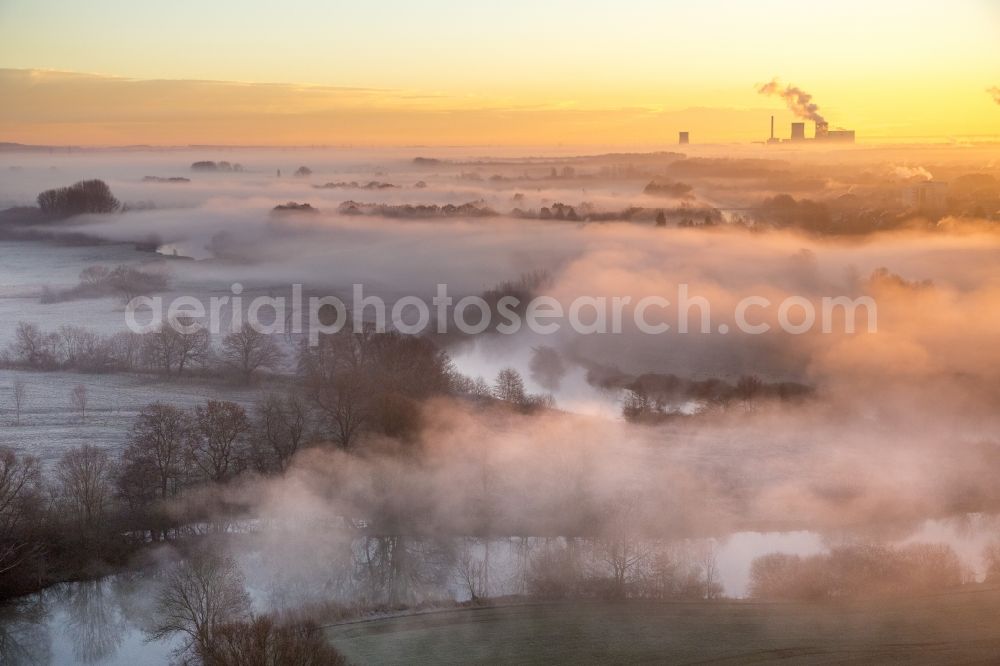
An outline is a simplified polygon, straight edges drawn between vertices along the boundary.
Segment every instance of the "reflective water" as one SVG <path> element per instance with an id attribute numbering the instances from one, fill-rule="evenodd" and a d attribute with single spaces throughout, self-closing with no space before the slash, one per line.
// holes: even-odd
<path id="1" fill-rule="evenodd" d="M 119 664 L 123 665 L 168 663 L 171 653 L 180 643 L 171 640 L 147 642 L 144 630 L 150 618 L 150 596 L 147 581 L 137 577 L 113 576 L 98 580 L 57 585 L 0 610 L 0 664 Z"/>

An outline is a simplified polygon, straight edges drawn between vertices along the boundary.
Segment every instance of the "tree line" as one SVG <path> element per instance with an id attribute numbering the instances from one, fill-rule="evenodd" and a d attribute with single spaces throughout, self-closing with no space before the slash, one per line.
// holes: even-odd
<path id="1" fill-rule="evenodd" d="M 247 383 L 262 369 L 278 370 L 286 355 L 274 336 L 260 333 L 248 325 L 223 338 L 218 349 L 213 346 L 210 334 L 204 329 L 195 331 L 190 328 L 191 321 L 183 318 L 174 322 L 165 322 L 156 329 L 143 334 L 125 331 L 106 336 L 81 326 L 65 325 L 53 331 L 44 331 L 36 323 L 22 321 L 16 326 L 14 340 L 0 356 L 7 366 L 41 371 L 70 370 L 88 373 L 131 372 L 150 372 L 176 377 L 198 370 L 224 370 Z"/>

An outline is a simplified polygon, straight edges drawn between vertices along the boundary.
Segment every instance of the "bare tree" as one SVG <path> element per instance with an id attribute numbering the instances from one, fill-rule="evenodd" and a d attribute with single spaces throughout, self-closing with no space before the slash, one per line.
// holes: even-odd
<path id="1" fill-rule="evenodd" d="M 147 272 L 131 266 L 119 265 L 106 276 L 104 282 L 113 292 L 117 294 L 122 302 L 126 305 L 135 298 L 165 289 L 169 283 L 168 277 L 161 273 Z"/>
<path id="2" fill-rule="evenodd" d="M 31 554 L 34 549 L 30 531 L 37 526 L 36 519 L 40 502 L 39 488 L 41 480 L 40 470 L 37 460 L 29 456 L 18 456 L 10 449 L 0 447 L 0 576 L 12 571 L 24 562 Z"/>
<path id="3" fill-rule="evenodd" d="M 82 537 L 88 537 L 106 528 L 106 519 L 112 496 L 112 464 L 110 458 L 104 449 L 89 444 L 85 444 L 77 448 L 68 450 L 59 461 L 56 471 L 56 479 L 59 498 L 64 508 L 64 516 Z"/>
<path id="4" fill-rule="evenodd" d="M 55 368 L 58 364 L 58 336 L 52 333 L 46 334 L 34 323 L 20 321 L 17 326 L 15 332 L 15 338 L 12 348 L 13 356 L 25 364 L 34 368 L 48 369 Z"/>
<path id="5" fill-rule="evenodd" d="M 462 537 L 457 547 L 453 567 L 458 580 L 465 587 L 473 602 L 489 596 L 488 565 L 485 559 L 476 556 L 476 547 L 479 540 L 473 537 Z"/>
<path id="6" fill-rule="evenodd" d="M 71 391 L 70 395 L 72 404 L 74 408 L 79 414 L 81 423 L 86 421 L 86 412 L 88 404 L 88 391 L 86 385 L 82 384 L 77 384 Z"/>
<path id="7" fill-rule="evenodd" d="M 112 271 L 108 267 L 101 265 L 93 265 L 84 269 L 79 275 L 79 279 L 81 284 L 93 290 L 98 290 L 105 287 Z"/>
<path id="8" fill-rule="evenodd" d="M 245 411 L 240 405 L 230 402 L 208 400 L 205 405 L 196 408 L 192 435 L 189 440 L 191 458 L 207 480 L 222 482 L 227 480 L 242 470 L 247 461 L 246 448 L 246 437 L 250 428 L 250 424 Z"/>
<path id="9" fill-rule="evenodd" d="M 651 556 L 650 546 L 643 538 L 641 533 L 640 516 L 641 503 L 639 494 L 626 491 L 618 493 L 607 510 L 601 535 L 596 541 L 598 559 L 610 569 L 614 586 L 614 595 L 621 598 L 628 596 L 627 586 L 636 576 L 640 568 Z"/>
<path id="10" fill-rule="evenodd" d="M 12 394 L 15 413 L 15 424 L 19 426 L 22 409 L 26 400 L 27 384 L 21 379 L 15 379 L 12 384 Z"/>
<path id="11" fill-rule="evenodd" d="M 719 581 L 718 560 L 718 543 L 713 539 L 707 539 L 701 545 L 697 552 L 697 559 L 702 571 L 704 583 L 704 598 L 709 600 L 721 598 L 723 589 Z"/>
<path id="12" fill-rule="evenodd" d="M 278 624 L 268 616 L 256 616 L 251 621 L 230 623 L 217 627 L 202 658 L 206 666 L 341 666 L 348 664 L 346 660 L 326 639 L 320 627 L 311 622 L 301 622 Z"/>
<path id="13" fill-rule="evenodd" d="M 493 389 L 484 377 L 478 376 L 473 383 L 470 392 L 475 398 L 482 400 L 493 398 Z"/>
<path id="14" fill-rule="evenodd" d="M 141 366 L 144 339 L 143 335 L 130 331 L 122 331 L 110 337 L 107 342 L 108 351 L 114 365 L 121 370 L 130 371 Z"/>
<path id="15" fill-rule="evenodd" d="M 60 327 L 55 334 L 58 345 L 58 353 L 61 363 L 66 366 L 89 372 L 102 372 L 107 370 L 113 365 L 113 358 L 111 352 L 111 347 L 107 339 L 88 329 L 78 326 L 66 325 Z"/>
<path id="16" fill-rule="evenodd" d="M 240 372 L 245 382 L 249 381 L 255 371 L 261 368 L 273 369 L 279 365 L 283 357 L 282 351 L 272 336 L 259 332 L 249 324 L 245 323 L 240 330 L 225 337 L 222 344 L 222 357 L 226 364 Z"/>
<path id="17" fill-rule="evenodd" d="M 196 330 L 190 329 L 195 323 L 189 318 L 179 318 L 164 323 L 157 329 L 143 335 L 143 356 L 147 366 L 156 369 L 168 375 L 176 373 L 179 377 L 190 366 L 207 362 L 211 352 L 211 341 L 208 331 L 201 327 Z"/>
<path id="18" fill-rule="evenodd" d="M 243 575 L 234 559 L 204 552 L 173 569 L 167 576 L 156 602 L 156 623 L 151 633 L 153 639 L 163 639 L 175 633 L 180 633 L 186 636 L 187 647 L 202 659 L 209 652 L 213 637 L 219 628 L 226 624 L 248 620 L 252 604 L 246 591 Z"/>
<path id="19" fill-rule="evenodd" d="M 495 381 L 494 394 L 497 399 L 518 405 L 523 405 L 526 401 L 526 394 L 523 380 L 520 374 L 517 370 L 508 367 L 499 371 Z"/>
<path id="20" fill-rule="evenodd" d="M 182 484 L 185 470 L 185 447 L 192 432 L 191 418 L 187 413 L 173 406 L 161 403 L 154 403 L 145 407 L 139 414 L 131 429 L 125 449 L 122 455 L 122 477 L 119 483 L 132 491 L 136 498 L 154 496 L 159 499 L 166 499 L 177 494 Z"/>
<path id="21" fill-rule="evenodd" d="M 370 400 L 371 378 L 365 370 L 370 346 L 366 334 L 353 335 L 345 330 L 339 333 L 321 337 L 319 345 L 302 347 L 299 359 L 299 373 L 302 378 L 307 396 L 323 414 L 331 439 L 344 449 L 350 449 L 370 417 L 371 409 Z"/>
<path id="22" fill-rule="evenodd" d="M 309 423 L 309 415 L 305 403 L 294 392 L 283 396 L 269 393 L 256 407 L 256 430 L 257 442 L 265 448 L 259 455 L 267 461 L 274 460 L 274 466 L 280 471 L 285 470 L 294 454 L 304 445 L 308 433 Z"/>
<path id="23" fill-rule="evenodd" d="M 320 410 L 329 429 L 329 437 L 343 448 L 352 448 L 363 431 L 372 429 L 397 438 L 413 432 L 419 412 L 414 406 L 415 402 L 433 395 L 448 392 L 452 386 L 453 370 L 446 354 L 436 348 L 431 341 L 417 336 L 377 332 L 373 325 L 366 324 L 360 332 L 344 329 L 338 333 L 321 336 L 318 345 L 302 345 L 299 355 L 298 368 L 306 395 Z"/>

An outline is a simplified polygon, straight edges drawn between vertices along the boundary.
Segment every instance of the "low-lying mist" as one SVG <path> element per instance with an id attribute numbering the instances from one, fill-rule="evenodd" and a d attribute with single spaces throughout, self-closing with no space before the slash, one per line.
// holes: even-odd
<path id="1" fill-rule="evenodd" d="M 407 294 L 429 300 L 443 283 L 454 298 L 479 294 L 525 275 L 543 275 L 534 294 L 554 297 L 566 311 L 577 298 L 628 298 L 621 333 L 559 332 L 436 336 L 462 374 L 488 381 L 509 365 L 524 374 L 529 392 L 552 394 L 556 407 L 524 413 L 501 403 L 485 406 L 469 396 L 432 398 L 419 406 L 419 430 L 410 438 L 369 437 L 358 451 L 319 445 L 300 450 L 283 474 L 194 489 L 170 503 L 177 516 L 239 514 L 263 528 L 222 547 L 253 552 L 262 571 L 311 581 L 339 554 L 350 553 L 357 535 L 419 538 L 424 545 L 444 537 L 600 538 L 626 524 L 637 538 L 673 541 L 723 538 L 735 532 L 812 531 L 833 543 L 858 539 L 904 539 L 930 519 L 1000 511 L 995 478 L 1000 470 L 1000 312 L 1000 238 L 992 210 L 976 216 L 909 212 L 905 222 L 875 223 L 864 233 L 834 234 L 792 224 L 761 224 L 762 200 L 792 189 L 826 203 L 883 198 L 895 206 L 904 189 L 940 174 L 962 174 L 983 164 L 955 149 L 820 152 L 741 150 L 743 161 L 726 162 L 721 149 L 706 148 L 695 158 L 667 152 L 651 158 L 550 156 L 491 160 L 451 154 L 449 160 L 416 160 L 399 153 L 239 153 L 247 171 L 203 174 L 188 170 L 189 161 L 220 158 L 212 152 L 54 157 L 58 170 L 44 170 L 49 156 L 34 156 L 0 188 L 0 199 L 24 206 L 41 189 L 85 177 L 103 177 L 128 208 L 115 215 L 88 215 L 42 225 L 42 229 L 78 232 L 105 242 L 151 243 L 162 251 L 138 253 L 135 262 L 168 265 L 173 295 L 210 296 L 238 282 L 254 293 L 284 294 L 296 282 L 312 292 L 347 297 L 355 283 L 391 302 Z M 698 398 L 650 423 L 620 418 L 625 385 L 643 375 L 730 383 L 748 376 L 806 386 L 802 400 L 766 398 L 722 405 Z M 872 299 L 875 318 L 833 316 L 829 331 L 783 332 L 777 306 L 791 297 L 814 303 L 838 296 Z M 699 304 L 648 309 L 647 323 L 671 325 L 666 333 L 644 334 L 635 324 L 635 303 L 654 295 L 678 306 L 680 285 Z M 771 303 L 753 310 L 753 321 L 771 329 L 756 336 L 737 330 L 732 317 L 742 299 L 753 296 Z M 348 203 L 411 206 L 412 216 L 346 213 Z M 470 203 L 488 216 L 441 215 L 441 206 Z M 647 182 L 690 183 L 660 196 Z M 308 203 L 316 210 L 272 210 L 285 202 Z M 189 178 L 191 182 L 142 182 L 144 176 Z M 609 212 L 610 221 L 587 220 L 585 211 Z M 713 219 L 695 218 L 702 205 L 719 211 Z M 684 311 L 694 323 L 691 333 L 678 331 Z M 292 176 L 307 164 L 312 175 Z M 568 218 L 556 204 L 574 207 Z"/>

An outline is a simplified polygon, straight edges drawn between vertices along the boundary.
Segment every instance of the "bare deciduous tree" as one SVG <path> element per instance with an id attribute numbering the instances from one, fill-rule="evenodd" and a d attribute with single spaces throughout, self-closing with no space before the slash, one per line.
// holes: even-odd
<path id="1" fill-rule="evenodd" d="M 494 394 L 497 399 L 518 405 L 523 405 L 526 401 L 526 394 L 523 380 L 520 374 L 517 370 L 508 367 L 499 371 L 495 381 Z"/>
<path id="2" fill-rule="evenodd" d="M 13 356 L 21 362 L 33 368 L 48 369 L 55 368 L 58 364 L 58 337 L 55 333 L 44 334 L 36 324 L 20 321 L 15 331 L 15 339 L 12 345 Z"/>
<path id="3" fill-rule="evenodd" d="M 296 394 L 290 393 L 284 396 L 273 394 L 267 396 L 257 405 L 256 416 L 257 440 L 266 450 L 259 455 L 267 462 L 273 461 L 273 466 L 280 471 L 286 469 L 292 457 L 305 443 L 309 426 L 309 416 L 305 404 Z"/>
<path id="4" fill-rule="evenodd" d="M 56 476 L 59 498 L 64 508 L 64 515 L 81 536 L 87 537 L 98 531 L 106 528 L 106 517 L 112 497 L 112 461 L 105 450 L 90 444 L 86 444 L 77 448 L 68 450 L 59 461 L 56 471 Z"/>
<path id="5" fill-rule="evenodd" d="M 177 318 L 176 320 L 165 322 L 157 329 L 143 335 L 143 356 L 147 366 L 169 375 L 176 373 L 179 377 L 189 366 L 206 363 L 211 353 L 211 341 L 208 331 L 201 327 L 195 328 L 194 322 L 188 318 Z"/>
<path id="6" fill-rule="evenodd" d="M 239 372 L 245 381 L 249 381 L 254 373 L 261 368 L 273 369 L 280 364 L 283 354 L 279 346 L 272 336 L 259 332 L 246 322 L 240 330 L 225 337 L 222 344 L 222 355 L 225 363 Z"/>
<path id="7" fill-rule="evenodd" d="M 202 658 L 207 666 L 342 666 L 347 664 L 346 660 L 326 639 L 320 627 L 310 622 L 300 622 L 277 625 L 269 616 L 256 616 L 251 621 L 225 624 L 215 629 L 211 641 Z"/>
<path id="8" fill-rule="evenodd" d="M 185 447 L 192 432 L 192 422 L 187 413 L 173 406 L 160 403 L 154 403 L 144 408 L 139 414 L 130 431 L 127 444 L 122 456 L 122 469 L 119 484 L 127 490 L 126 494 L 137 499 L 150 498 L 166 499 L 177 494 L 182 484 L 185 470 Z"/>
<path id="9" fill-rule="evenodd" d="M 40 469 L 37 460 L 31 457 L 19 456 L 10 449 L 0 447 L 0 576 L 18 567 L 31 553 L 34 547 L 29 533 L 35 514 L 34 510 L 39 502 Z"/>
<path id="10" fill-rule="evenodd" d="M 107 275 L 104 282 L 113 292 L 118 294 L 121 301 L 126 305 L 135 298 L 162 290 L 168 286 L 169 280 L 165 274 L 152 272 L 147 272 L 133 266 L 119 265 Z"/>
<path id="11" fill-rule="evenodd" d="M 93 289 L 97 289 L 103 287 L 109 279 L 111 271 L 108 267 L 101 265 L 93 265 L 84 269 L 79 275 L 80 284 Z"/>
<path id="12" fill-rule="evenodd" d="M 110 337 L 107 342 L 109 353 L 115 365 L 122 370 L 130 371 L 141 366 L 144 339 L 143 335 L 130 331 L 122 331 Z"/>
<path id="13" fill-rule="evenodd" d="M 88 403 L 88 391 L 86 385 L 82 384 L 77 384 L 71 391 L 70 397 L 74 409 L 78 412 L 81 422 L 85 422 Z"/>
<path id="14" fill-rule="evenodd" d="M 187 647 L 202 659 L 209 653 L 213 637 L 219 628 L 226 624 L 248 620 L 251 608 L 249 596 L 246 592 L 243 575 L 234 559 L 207 553 L 195 556 L 172 570 L 167 576 L 156 602 L 156 624 L 151 632 L 153 639 L 163 639 L 175 633 L 180 633 L 186 636 Z"/>
<path id="15" fill-rule="evenodd" d="M 206 479 L 216 482 L 224 482 L 243 469 L 247 461 L 246 448 L 246 439 L 250 426 L 245 410 L 240 405 L 230 402 L 208 400 L 205 405 L 196 408 L 192 435 L 189 440 L 191 458 Z"/>
<path id="16" fill-rule="evenodd" d="M 596 553 L 599 560 L 610 569 L 614 586 L 613 595 L 622 598 L 627 596 L 627 586 L 637 574 L 638 570 L 651 556 L 650 543 L 642 537 L 640 520 L 641 500 L 639 494 L 622 491 L 616 496 L 606 512 L 601 536 L 596 541 Z"/>
<path id="17" fill-rule="evenodd" d="M 19 426 L 20 422 L 21 412 L 27 397 L 27 383 L 20 379 L 15 379 L 12 384 L 12 396 L 15 412 L 15 424 Z"/>
<path id="18" fill-rule="evenodd" d="M 307 398 L 319 408 L 329 429 L 329 437 L 343 448 L 352 448 L 363 431 L 370 430 L 396 437 L 404 437 L 413 432 L 418 414 L 413 402 L 451 390 L 453 371 L 448 356 L 427 339 L 393 332 L 379 334 L 373 325 L 366 324 L 359 333 L 345 328 L 338 333 L 321 336 L 318 345 L 303 345 L 300 349 L 298 367 Z"/>
<path id="19" fill-rule="evenodd" d="M 718 553 L 719 547 L 717 542 L 713 539 L 708 539 L 701 544 L 697 554 L 697 560 L 702 570 L 705 591 L 704 598 L 709 600 L 721 598 L 723 589 L 719 581 L 718 560 Z"/>
<path id="20" fill-rule="evenodd" d="M 476 555 L 476 550 L 478 539 L 470 537 L 464 537 L 460 539 L 456 552 L 453 567 L 459 582 L 463 585 L 473 601 L 485 598 L 489 595 L 488 562 L 485 558 L 481 558 Z M 483 548 L 489 548 L 485 543 Z"/>

